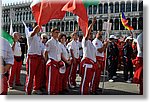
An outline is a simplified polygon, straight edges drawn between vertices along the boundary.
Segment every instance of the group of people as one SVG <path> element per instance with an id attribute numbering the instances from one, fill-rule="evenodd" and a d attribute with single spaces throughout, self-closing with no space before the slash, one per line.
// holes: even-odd
<path id="1" fill-rule="evenodd" d="M 89 95 L 87 94 L 92 94 L 96 93 L 99 88 L 99 84 L 101 76 L 101 74 L 104 69 L 106 60 L 107 64 L 108 76 L 110 82 L 114 81 L 113 79 L 117 76 L 116 71 L 117 71 L 120 53 L 121 52 L 122 57 L 124 65 L 124 77 L 125 81 L 131 80 L 133 77 L 133 71 L 132 54 L 133 50 L 131 45 L 133 38 L 126 37 L 125 43 L 123 47 L 120 51 L 118 46 L 115 41 L 115 35 L 110 35 L 109 39 L 103 40 L 102 33 L 101 31 L 98 31 L 94 40 L 92 39 L 93 37 L 92 28 L 96 21 L 96 18 L 94 18 L 88 29 L 87 34 L 83 38 L 78 36 L 77 32 L 75 30 L 71 35 L 71 41 L 67 43 L 67 38 L 65 34 L 61 33 L 57 28 L 52 28 L 50 37 L 52 38 L 48 39 L 48 34 L 41 34 L 41 37 L 37 36 L 40 31 L 40 27 L 38 25 L 30 32 L 26 34 L 28 49 L 26 63 L 26 77 L 25 90 L 26 94 L 31 95 L 34 91 L 34 93 L 38 93 L 43 92 L 40 90 L 44 90 L 50 95 L 54 95 L 63 94 L 63 92 L 68 92 L 68 88 L 75 88 L 77 85 L 76 78 L 77 70 L 79 70 L 79 74 L 81 78 L 80 90 L 80 94 Z M 21 49 L 19 41 L 21 35 L 17 32 L 13 33 L 14 42 L 12 46 L 9 45 L 8 42 L 1 38 L 0 39 L 2 42 L 1 55 L 1 59 L 3 63 L 1 63 L 1 79 L 3 82 L 1 86 L 2 90 L 1 94 L 7 94 L 8 88 L 12 88 L 14 83 L 14 78 L 16 78 L 15 85 L 18 86 L 22 86 L 20 79 L 20 70 L 22 66 L 21 53 Z M 139 45 L 137 42 L 137 46 L 138 52 L 137 57 L 134 63 L 139 64 L 135 67 L 140 68 L 138 67 L 142 67 L 142 44 L 141 40 Z M 137 77 L 138 83 L 142 82 L 141 76 Z M 107 48 L 107 61 L 105 54 Z M 130 76 L 128 76 L 128 72 L 130 69 Z M 138 71 L 137 75 L 139 75 L 139 71 Z M 140 61 L 140 63 L 135 63 Z M 138 39 L 142 39 L 141 37 Z"/>

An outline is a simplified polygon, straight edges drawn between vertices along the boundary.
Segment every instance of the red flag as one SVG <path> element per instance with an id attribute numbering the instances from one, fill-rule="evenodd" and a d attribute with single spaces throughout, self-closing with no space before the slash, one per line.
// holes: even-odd
<path id="1" fill-rule="evenodd" d="M 87 34 L 88 28 L 88 17 L 85 6 L 84 5 L 82 1 L 83 0 L 70 0 L 62 9 L 62 11 L 67 11 L 77 15 L 79 17 L 79 21 L 78 22 L 80 27 L 84 34 L 85 37 L 86 32 Z"/>
<path id="2" fill-rule="evenodd" d="M 61 11 L 61 10 L 63 7 L 67 2 L 67 0 L 59 0 L 59 3 L 58 1 L 50 0 L 33 0 L 32 4 L 31 5 L 32 12 L 36 21 L 39 26 L 41 26 L 48 23 L 51 19 L 62 19 L 64 16 L 66 12 L 65 11 Z"/>

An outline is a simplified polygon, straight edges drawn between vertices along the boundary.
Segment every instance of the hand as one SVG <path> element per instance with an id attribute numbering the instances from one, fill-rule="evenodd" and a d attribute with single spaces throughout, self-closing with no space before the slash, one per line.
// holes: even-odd
<path id="1" fill-rule="evenodd" d="M 33 30 L 34 33 L 38 33 L 40 31 L 40 27 L 37 25 Z"/>
<path id="2" fill-rule="evenodd" d="M 93 24 L 95 24 L 96 20 L 96 15 L 93 19 L 92 25 Z"/>
<path id="3" fill-rule="evenodd" d="M 68 65 L 71 65 L 71 61 L 69 59 L 67 62 Z"/>

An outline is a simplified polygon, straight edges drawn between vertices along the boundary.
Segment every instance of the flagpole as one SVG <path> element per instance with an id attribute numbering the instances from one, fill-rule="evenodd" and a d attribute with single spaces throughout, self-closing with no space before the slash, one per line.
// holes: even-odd
<path id="1" fill-rule="evenodd" d="M 104 93 L 104 88 L 105 84 L 104 83 L 105 81 L 106 71 L 107 57 L 107 46 L 106 49 L 106 53 L 105 62 L 104 71 L 103 80 L 102 89 L 102 93 Z M 106 40 L 108 40 L 109 36 L 109 26 L 107 24 L 106 36 Z M 108 5 L 108 19 L 107 23 L 109 24 L 110 18 L 110 7 Z M 108 1 L 109 3 L 109 0 Z"/>

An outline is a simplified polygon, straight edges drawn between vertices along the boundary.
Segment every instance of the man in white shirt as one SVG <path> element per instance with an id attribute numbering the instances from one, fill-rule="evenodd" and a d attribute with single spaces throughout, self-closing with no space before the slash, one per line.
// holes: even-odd
<path id="1" fill-rule="evenodd" d="M 99 88 L 99 84 L 101 75 L 101 73 L 104 69 L 105 60 L 104 57 L 104 51 L 106 50 L 107 44 L 107 40 L 103 45 L 102 40 L 103 40 L 102 37 L 102 32 L 100 31 L 96 34 L 96 38 L 92 41 L 94 42 L 92 42 L 95 47 L 97 51 L 96 52 L 96 59 L 98 64 L 98 68 L 95 72 L 95 75 L 93 87 L 93 92 L 94 92 Z"/>
<path id="2" fill-rule="evenodd" d="M 59 87 L 59 77 L 60 69 L 65 67 L 64 63 L 61 61 L 61 57 L 62 51 L 58 41 L 58 37 L 59 31 L 57 28 L 54 28 L 50 31 L 52 32 L 52 36 L 50 40 L 47 41 L 46 45 L 46 49 L 44 53 L 45 57 L 46 62 L 47 60 L 46 69 L 46 87 L 48 94 L 54 95 L 58 94 L 60 90 Z"/>
<path id="3" fill-rule="evenodd" d="M 8 74 L 7 76 L 9 70 L 14 63 L 14 58 L 12 49 L 10 45 L 6 40 L 1 37 L 0 38 L 0 44 L 1 42 L 0 51 L 0 94 L 3 95 L 7 95 L 8 87 L 8 83 L 7 82 L 8 78 Z"/>
<path id="4" fill-rule="evenodd" d="M 34 90 L 39 91 L 41 86 L 40 83 L 39 69 L 41 66 L 41 54 L 40 39 L 37 35 L 37 34 L 40 30 L 39 26 L 37 26 L 33 29 L 34 30 L 26 35 L 27 39 L 28 49 L 27 55 L 28 53 L 27 57 L 26 68 L 27 73 L 26 78 L 26 83 L 25 90 L 28 95 L 30 95 L 32 91 L 32 86 Z M 33 85 L 33 79 L 34 81 L 34 88 Z"/>
<path id="5" fill-rule="evenodd" d="M 14 66 L 13 64 L 11 71 L 10 69 L 9 83 L 9 87 L 12 88 L 13 87 L 13 83 L 15 76 L 16 78 L 15 85 L 18 86 L 22 86 L 20 82 L 20 71 L 22 66 L 22 62 L 21 55 L 22 55 L 20 43 L 18 40 L 19 40 L 21 36 L 20 35 L 18 32 L 14 32 L 12 36 L 13 36 L 14 40 L 14 42 L 12 46 L 12 48 L 14 55 Z"/>
<path id="6" fill-rule="evenodd" d="M 69 42 L 67 46 L 69 51 L 71 55 L 71 58 L 72 62 L 69 78 L 69 82 L 70 88 L 74 88 L 76 85 L 76 80 L 75 82 L 76 78 L 76 75 L 77 67 L 79 63 L 79 50 L 78 41 L 77 43 L 78 36 L 76 32 L 74 32 L 71 34 L 72 40 L 70 43 Z"/>
<path id="7" fill-rule="evenodd" d="M 95 16 L 92 23 L 89 27 L 88 32 L 82 40 L 83 54 L 83 58 L 80 65 L 81 69 L 81 79 L 82 77 L 81 81 L 80 90 L 81 94 L 88 95 L 86 94 L 90 94 L 91 88 L 93 84 L 92 81 L 95 70 L 97 68 L 96 59 L 96 49 L 92 43 L 90 39 L 92 32 L 91 34 L 91 30 L 93 26 L 96 21 L 96 20 Z"/>

